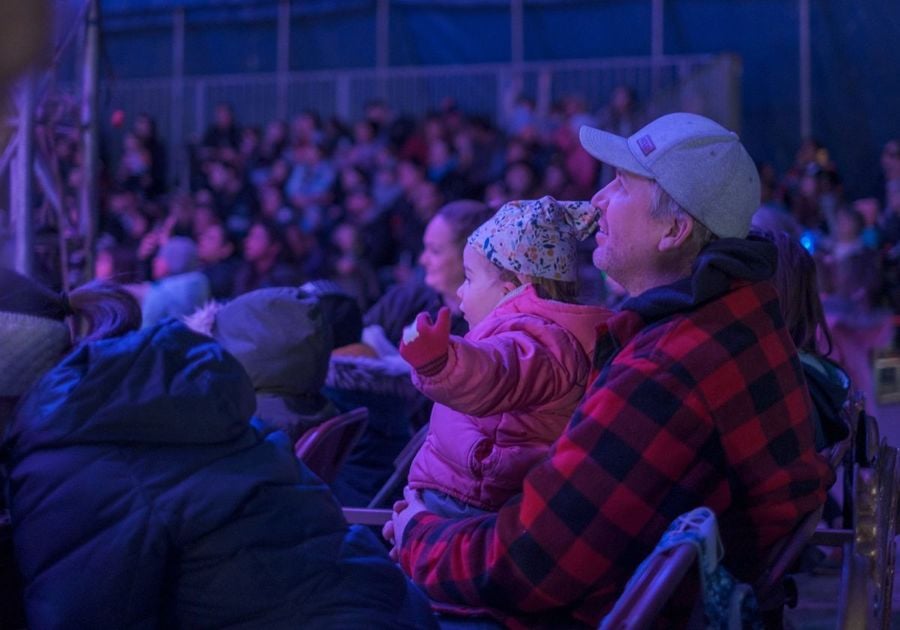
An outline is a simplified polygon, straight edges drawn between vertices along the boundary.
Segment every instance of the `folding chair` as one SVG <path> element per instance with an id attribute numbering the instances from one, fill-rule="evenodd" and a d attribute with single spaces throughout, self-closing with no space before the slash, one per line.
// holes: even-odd
<path id="1" fill-rule="evenodd" d="M 295 445 L 295 455 L 301 460 L 318 476 L 327 483 L 331 483 L 335 478 L 340 468 L 362 434 L 368 421 L 368 410 L 362 407 L 334 417 L 310 429 L 299 438 Z"/>
<path id="2" fill-rule="evenodd" d="M 644 572 L 619 598 L 614 608 L 602 621 L 601 627 L 605 630 L 639 630 L 654 627 L 660 614 L 681 584 L 687 573 L 694 565 L 697 559 L 697 550 L 693 544 L 685 542 L 660 553 L 651 559 Z"/>
<path id="3" fill-rule="evenodd" d="M 401 489 L 406 483 L 412 461 L 424 442 L 427 435 L 429 425 L 426 423 L 412 436 L 407 444 L 396 457 L 394 461 L 395 470 L 369 503 L 367 508 L 389 507 L 394 498 L 398 496 Z"/>
<path id="4" fill-rule="evenodd" d="M 394 471 L 366 508 L 343 507 L 343 513 L 349 523 L 373 526 L 381 526 L 391 518 L 392 512 L 391 507 L 382 507 L 393 502 L 394 498 L 398 497 L 400 491 L 406 482 L 412 461 L 424 442 L 428 431 L 428 425 L 426 422 L 413 436 L 394 461 Z"/>

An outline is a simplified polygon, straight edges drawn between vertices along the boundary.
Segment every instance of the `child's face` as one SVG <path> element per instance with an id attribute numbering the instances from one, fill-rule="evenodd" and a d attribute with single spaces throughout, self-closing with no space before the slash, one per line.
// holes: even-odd
<path id="1" fill-rule="evenodd" d="M 460 309 L 469 325 L 473 327 L 485 319 L 502 299 L 516 285 L 501 279 L 501 271 L 486 258 L 481 252 L 467 244 L 463 254 L 463 261 L 465 278 L 456 293 L 460 299 Z"/>

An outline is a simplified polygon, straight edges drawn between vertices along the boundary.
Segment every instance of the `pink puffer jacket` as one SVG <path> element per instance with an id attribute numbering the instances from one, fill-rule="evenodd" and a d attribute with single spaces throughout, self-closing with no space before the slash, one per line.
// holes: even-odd
<path id="1" fill-rule="evenodd" d="M 602 307 L 563 303 L 539 298 L 533 286 L 526 285 L 512 293 L 462 339 L 451 335 L 448 362 L 440 373 L 427 377 L 413 373 L 413 383 L 434 402 L 428 436 L 412 465 L 409 476 L 410 487 L 436 489 L 478 508 L 495 510 L 520 491 L 526 473 L 563 431 L 583 394 L 589 374 L 597 327 L 609 317 L 610 311 Z"/>

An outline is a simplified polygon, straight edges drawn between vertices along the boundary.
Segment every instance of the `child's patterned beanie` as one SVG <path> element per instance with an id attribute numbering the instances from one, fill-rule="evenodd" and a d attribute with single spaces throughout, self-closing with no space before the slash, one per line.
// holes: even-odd
<path id="1" fill-rule="evenodd" d="M 476 229 L 466 242 L 482 252 L 492 263 L 515 273 L 554 280 L 575 281 L 577 269 L 576 248 L 577 242 L 590 236 L 596 227 L 597 210 L 587 201 L 558 201 L 552 197 L 546 196 L 538 200 L 514 201 L 503 205 L 494 216 Z"/>

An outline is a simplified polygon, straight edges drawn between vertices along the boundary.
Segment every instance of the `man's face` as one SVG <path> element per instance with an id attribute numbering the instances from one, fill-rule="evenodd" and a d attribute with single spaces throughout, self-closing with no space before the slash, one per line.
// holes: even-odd
<path id="1" fill-rule="evenodd" d="M 623 286 L 632 296 L 645 289 L 644 281 L 653 271 L 659 255 L 659 241 L 665 230 L 664 224 L 651 218 L 650 212 L 654 191 L 654 183 L 650 180 L 618 169 L 615 179 L 594 195 L 591 204 L 600 211 L 595 239 L 597 244 L 592 256 L 593 264 Z"/>

